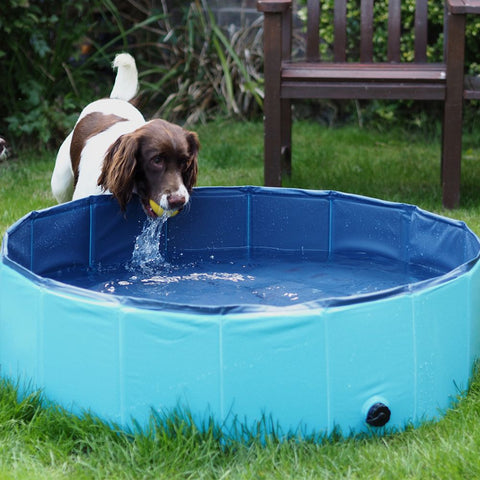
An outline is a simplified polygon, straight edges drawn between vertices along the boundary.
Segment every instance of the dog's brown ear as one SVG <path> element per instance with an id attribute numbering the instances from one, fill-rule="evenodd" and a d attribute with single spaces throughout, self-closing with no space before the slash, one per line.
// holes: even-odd
<path id="1" fill-rule="evenodd" d="M 134 134 L 125 134 L 118 138 L 106 153 L 102 167 L 102 171 L 97 183 L 105 190 L 109 191 L 114 195 L 123 211 L 125 210 L 127 204 L 131 199 L 134 187 L 136 167 L 137 163 L 138 141 Z"/>
<path id="2" fill-rule="evenodd" d="M 186 136 L 189 148 L 189 158 L 187 164 L 183 173 L 183 181 L 188 191 L 191 192 L 192 188 L 193 188 L 197 181 L 198 167 L 198 154 L 200 147 L 198 136 L 195 132 L 187 132 Z"/>

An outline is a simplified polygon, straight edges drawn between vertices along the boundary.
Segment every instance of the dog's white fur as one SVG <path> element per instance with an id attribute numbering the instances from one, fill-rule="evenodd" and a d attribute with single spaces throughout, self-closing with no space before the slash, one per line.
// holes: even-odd
<path id="1" fill-rule="evenodd" d="M 8 149 L 6 140 L 4 138 L 0 137 L 0 161 L 5 160 L 7 159 L 8 155 Z"/>
<path id="2" fill-rule="evenodd" d="M 103 159 L 107 150 L 119 136 L 133 131 L 145 123 L 143 115 L 129 102 L 135 95 L 138 89 L 138 76 L 134 58 L 130 55 L 124 53 L 116 56 L 112 66 L 118 69 L 114 85 L 109 99 L 96 100 L 85 107 L 78 118 L 77 123 L 84 117 L 90 113 L 99 112 L 106 114 L 114 114 L 128 120 L 117 123 L 108 129 L 88 140 L 82 153 L 80 164 L 78 181 L 74 191 L 74 174 L 70 154 L 70 150 L 73 134 L 73 129 L 59 148 L 51 181 L 52 193 L 59 203 L 65 202 L 92 195 L 104 193 L 101 187 L 97 185 L 97 180 L 100 176 Z"/>
<path id="3" fill-rule="evenodd" d="M 113 63 L 113 67 L 117 69 L 117 74 L 115 82 L 109 98 L 129 101 L 138 93 L 138 74 L 135 62 L 132 56 L 124 53 L 116 56 Z"/>

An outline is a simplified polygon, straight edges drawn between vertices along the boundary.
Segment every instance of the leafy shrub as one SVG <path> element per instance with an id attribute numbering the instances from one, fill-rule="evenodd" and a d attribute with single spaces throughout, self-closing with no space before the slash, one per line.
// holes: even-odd
<path id="1" fill-rule="evenodd" d="M 0 121 L 0 132 L 8 130 L 11 139 L 18 144 L 24 142 L 56 146 L 70 128 L 82 107 L 94 99 L 108 94 L 113 79 L 109 63 L 118 51 L 128 51 L 135 56 L 140 74 L 142 110 L 148 115 L 162 115 L 173 121 L 196 122 L 218 115 L 244 115 L 260 111 L 262 92 L 261 88 L 262 66 L 261 20 L 254 26 L 230 35 L 219 28 L 204 1 L 185 2 L 180 21 L 173 22 L 164 1 L 158 9 L 151 0 L 128 0 L 114 3 L 110 0 L 78 0 L 74 2 L 64 2 L 60 0 L 6 0 L 7 4 L 0 14 L 0 69 L 8 74 L 0 77 L 0 111 L 5 112 Z M 88 52 L 81 50 L 87 45 Z"/>
<path id="2" fill-rule="evenodd" d="M 0 133 L 8 131 L 10 140 L 16 145 L 26 143 L 45 146 L 57 146 L 71 127 L 81 109 L 87 103 L 97 98 L 106 96 L 111 88 L 113 78 L 110 64 L 117 52 L 129 49 L 131 42 L 139 49 L 145 46 L 137 43 L 135 33 L 161 18 L 151 12 L 143 13 L 143 21 L 138 21 L 128 15 L 125 19 L 111 0 L 77 0 L 73 3 L 59 0 L 6 0 L 7 4 L 0 13 L 0 69 L 7 74 L 0 77 L 0 90 L 4 93 L 0 98 Z"/>
<path id="3" fill-rule="evenodd" d="M 56 0 L 6 0 L 6 5 L 2 6 L 0 17 L 0 68 L 3 74 L 0 78 L 0 108 L 2 115 L 0 126 L 2 132 L 8 128 L 11 137 L 18 142 L 23 138 L 37 138 L 38 144 L 48 144 L 55 134 L 55 128 L 61 128 L 71 122 L 70 116 L 77 106 L 76 100 L 85 85 L 73 82 L 75 63 L 79 60 L 81 40 L 95 22 L 94 16 L 99 0 L 81 0 L 74 2 L 63 2 Z"/>

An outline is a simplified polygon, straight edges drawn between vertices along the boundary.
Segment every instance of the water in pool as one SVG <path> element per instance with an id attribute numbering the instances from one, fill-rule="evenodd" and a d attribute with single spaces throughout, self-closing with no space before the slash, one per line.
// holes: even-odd
<path id="1" fill-rule="evenodd" d="M 313 301 L 362 295 L 389 289 L 428 279 L 443 273 L 426 267 L 412 265 L 390 259 L 362 254 L 329 258 L 280 254 L 267 256 L 253 251 L 248 257 L 244 254 L 205 255 L 201 258 L 188 258 L 181 254 L 173 261 L 166 261 L 159 253 L 159 236 L 160 222 L 150 222 L 138 238 L 129 264 L 114 267 L 78 268 L 65 270 L 49 275 L 53 279 L 87 289 L 114 295 L 153 299 L 178 304 L 219 306 L 247 304 L 285 306 Z"/>

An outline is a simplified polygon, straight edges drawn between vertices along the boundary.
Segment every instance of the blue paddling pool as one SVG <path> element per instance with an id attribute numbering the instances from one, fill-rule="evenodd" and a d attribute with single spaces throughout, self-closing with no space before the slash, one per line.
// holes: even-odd
<path id="1" fill-rule="evenodd" d="M 199 425 L 212 418 L 228 433 L 240 425 L 250 428 L 266 417 L 277 433 L 330 433 L 336 429 L 345 434 L 386 426 L 399 429 L 441 416 L 467 388 L 474 364 L 480 353 L 480 241 L 464 223 L 434 215 L 416 207 L 335 192 L 253 187 L 196 188 L 189 209 L 165 221 L 147 221 L 139 203 L 133 200 L 124 214 L 111 196 L 96 196 L 28 214 L 8 230 L 3 240 L 0 267 L 0 372 L 3 377 L 18 379 L 43 390 L 48 398 L 77 414 L 87 410 L 122 426 L 147 425 L 152 412 L 165 415 L 179 408 L 190 412 Z"/>

